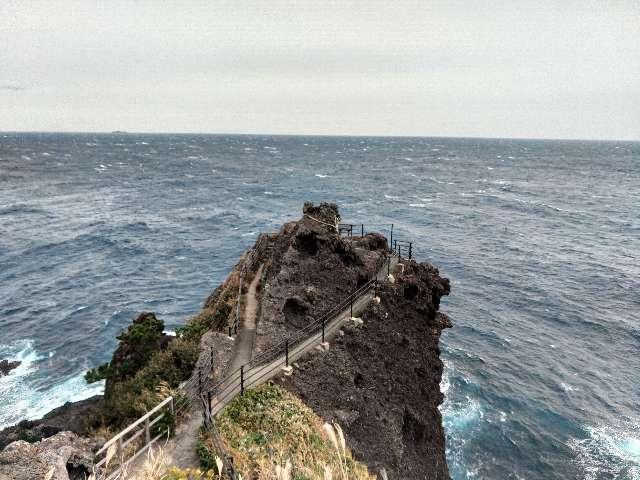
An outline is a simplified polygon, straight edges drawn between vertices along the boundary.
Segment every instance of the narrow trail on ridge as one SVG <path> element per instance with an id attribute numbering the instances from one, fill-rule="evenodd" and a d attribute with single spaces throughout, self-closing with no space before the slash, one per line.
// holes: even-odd
<path id="1" fill-rule="evenodd" d="M 175 434 L 162 448 L 166 459 L 166 465 L 176 466 L 180 468 L 198 468 L 200 464 L 196 451 L 198 432 L 203 420 L 199 403 L 195 402 L 186 415 L 184 420 L 177 426 Z M 250 361 L 252 353 L 256 329 L 258 308 L 257 293 L 258 285 L 261 278 L 263 266 L 261 265 L 255 275 L 245 296 L 245 305 L 239 332 L 236 338 L 232 360 L 226 371 L 231 372 Z"/>
<path id="2" fill-rule="evenodd" d="M 235 342 L 235 347 L 232 360 L 226 371 L 233 372 L 238 369 L 242 365 L 247 364 L 251 359 L 256 330 L 258 307 L 257 294 L 258 285 L 261 279 L 263 266 L 261 265 L 257 271 L 252 281 L 249 286 L 245 299 L 245 304 L 241 327 Z"/>

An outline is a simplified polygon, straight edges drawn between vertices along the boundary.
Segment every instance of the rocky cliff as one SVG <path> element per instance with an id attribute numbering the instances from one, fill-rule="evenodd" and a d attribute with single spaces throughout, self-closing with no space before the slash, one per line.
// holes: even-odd
<path id="1" fill-rule="evenodd" d="M 34 441 L 68 430 L 86 435 L 88 423 L 117 427 L 157 403 L 158 386 L 165 384 L 173 388 L 189 377 L 193 368 L 216 348 L 219 367 L 215 377 L 222 377 L 233 348 L 231 339 L 215 331 L 227 331 L 228 322 L 233 319 L 239 288 L 245 293 L 250 280 L 259 272 L 258 319 L 252 353 L 254 357 L 279 342 L 288 335 L 310 324 L 378 273 L 383 266 L 388 254 L 387 239 L 379 234 L 368 234 L 363 237 L 342 238 L 337 232 L 338 210 L 334 204 L 305 205 L 300 221 L 286 223 L 277 233 L 261 235 L 254 246 L 240 259 L 227 278 L 206 300 L 201 312 L 187 321 L 175 339 L 162 335 L 163 323 L 150 313 L 141 314 L 119 338 L 120 343 L 111 363 L 89 373 L 89 379 L 107 378 L 107 397 L 64 407 L 40 421 L 25 423 L 0 433 L 0 447 L 18 439 Z M 385 472 L 390 479 L 449 478 L 444 452 L 444 434 L 438 406 L 443 400 L 439 387 L 442 370 L 438 346 L 441 330 L 451 326 L 449 319 L 438 311 L 441 297 L 449 293 L 449 283 L 431 264 L 402 261 L 391 283 L 379 291 L 380 302 L 372 304 L 363 314 L 363 324 L 349 324 L 334 338 L 328 351 L 311 353 L 298 362 L 292 376 L 279 380 L 284 387 L 301 399 L 324 421 L 334 420 L 342 425 L 355 460 L 367 465 L 372 473 Z M 22 462 L 19 452 L 31 451 L 26 445 L 13 443 L 6 461 Z M 48 442 L 33 447 L 45 451 Z"/>
<path id="2" fill-rule="evenodd" d="M 426 263 L 402 260 L 395 273 L 393 284 L 387 284 L 380 293 L 380 303 L 372 305 L 363 315 L 364 325 L 349 324 L 334 338 L 328 352 L 314 352 L 298 362 L 291 377 L 281 377 L 282 385 L 304 401 L 319 417 L 342 425 L 355 459 L 367 465 L 375 474 L 384 471 L 390 479 L 449 479 L 445 455 L 445 442 L 441 416 L 438 407 L 444 401 L 439 386 L 442 373 L 439 346 L 440 331 L 452 325 L 447 316 L 439 312 L 440 300 L 450 292 L 449 281 L 441 276 L 436 268 Z M 317 213 L 284 225 L 278 233 L 262 237 L 254 249 L 253 264 L 263 264 L 263 289 L 260 300 L 260 314 L 253 356 L 278 343 L 288 334 L 307 326 L 373 276 L 380 270 L 388 253 L 386 239 L 380 234 L 369 234 L 364 237 L 340 238 L 330 222 L 332 210 L 326 207 L 322 222 Z"/>
<path id="3" fill-rule="evenodd" d="M 442 329 L 452 326 L 450 320 L 438 310 L 440 297 L 449 293 L 449 281 L 439 276 L 438 270 L 427 264 L 404 261 L 404 273 L 397 273 L 396 283 L 381 290 L 379 303 L 364 312 L 362 325 L 349 324 L 332 342 L 330 349 L 325 353 L 312 355 L 298 363 L 298 371 L 290 377 L 283 378 L 285 388 L 296 394 L 326 421 L 333 420 L 342 425 L 355 458 L 367 464 L 373 472 L 385 471 L 390 479 L 448 479 L 442 421 L 438 406 L 444 400 L 439 388 L 443 365 L 439 358 L 439 339 Z"/>

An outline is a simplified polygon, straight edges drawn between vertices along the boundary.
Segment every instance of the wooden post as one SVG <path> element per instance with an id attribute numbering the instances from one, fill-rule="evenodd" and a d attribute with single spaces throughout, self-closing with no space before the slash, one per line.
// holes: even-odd
<path id="1" fill-rule="evenodd" d="M 119 437 L 117 441 L 117 449 L 118 461 L 121 462 L 122 462 L 124 453 L 123 448 L 123 444 L 122 437 Z"/>
<path id="2" fill-rule="evenodd" d="M 150 443 L 151 439 L 150 432 L 149 417 L 146 417 L 145 420 L 144 424 L 145 426 L 145 443 L 148 444 Z"/>
<path id="3" fill-rule="evenodd" d="M 409 242 L 409 248 L 408 257 L 410 261 L 412 258 L 412 242 Z"/>
<path id="4" fill-rule="evenodd" d="M 244 365 L 240 367 L 240 376 L 241 386 L 240 384 L 241 390 L 241 396 L 244 392 Z"/>

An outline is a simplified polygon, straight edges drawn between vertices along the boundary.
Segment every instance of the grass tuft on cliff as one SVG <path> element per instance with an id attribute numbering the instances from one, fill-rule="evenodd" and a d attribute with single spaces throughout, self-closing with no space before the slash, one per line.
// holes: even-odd
<path id="1" fill-rule="evenodd" d="M 244 395 L 236 397 L 218 416 L 216 424 L 229 452 L 233 457 L 236 468 L 243 478 L 272 479 L 277 469 L 285 468 L 290 463 L 290 480 L 323 480 L 327 478 L 324 470 L 329 469 L 334 480 L 371 480 L 376 477 L 370 475 L 366 467 L 353 459 L 349 451 L 337 449 L 330 434 L 319 417 L 297 397 L 277 385 L 267 384 L 256 388 L 246 390 Z M 204 433 L 198 449 L 204 468 L 211 468 L 210 461 L 215 455 L 211 439 Z"/>

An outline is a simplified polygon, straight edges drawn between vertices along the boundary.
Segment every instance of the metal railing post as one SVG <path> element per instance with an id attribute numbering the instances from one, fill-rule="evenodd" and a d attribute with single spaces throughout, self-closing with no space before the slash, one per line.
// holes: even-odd
<path id="1" fill-rule="evenodd" d="M 241 386 L 240 384 L 241 390 L 241 395 L 243 395 L 244 391 L 244 366 L 243 364 L 240 368 L 240 376 Z"/>
<path id="2" fill-rule="evenodd" d="M 350 316 L 353 317 L 353 294 L 351 295 L 350 304 Z"/>
<path id="3" fill-rule="evenodd" d="M 409 242 L 409 248 L 408 257 L 410 261 L 412 258 L 412 242 Z"/>
<path id="4" fill-rule="evenodd" d="M 361 236 L 364 237 L 364 224 L 361 224 Z"/>
<path id="5" fill-rule="evenodd" d="M 285 366 L 288 367 L 289 365 L 289 341 L 288 337 L 285 341 Z"/>
<path id="6" fill-rule="evenodd" d="M 323 316 L 322 321 L 322 343 L 325 343 L 325 319 Z"/>
<path id="7" fill-rule="evenodd" d="M 230 325 L 228 328 L 229 333 L 229 337 L 232 337 L 232 328 Z"/>

